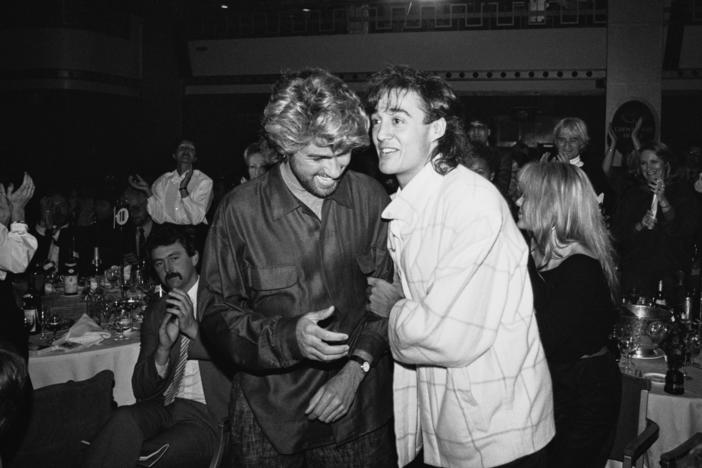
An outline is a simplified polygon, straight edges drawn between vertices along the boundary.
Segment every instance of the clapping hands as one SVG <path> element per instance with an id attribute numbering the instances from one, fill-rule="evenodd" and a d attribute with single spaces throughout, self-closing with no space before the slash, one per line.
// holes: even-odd
<path id="1" fill-rule="evenodd" d="M 22 183 L 16 190 L 11 182 L 6 189 L 4 185 L 0 184 L 0 223 L 7 225 L 11 222 L 20 221 L 24 222 L 24 210 L 26 205 L 32 197 L 35 191 L 35 186 L 31 177 L 25 171 Z"/>

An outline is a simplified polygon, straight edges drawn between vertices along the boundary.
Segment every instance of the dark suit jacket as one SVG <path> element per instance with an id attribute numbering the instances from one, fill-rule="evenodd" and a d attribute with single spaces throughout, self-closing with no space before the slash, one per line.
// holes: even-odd
<path id="1" fill-rule="evenodd" d="M 175 367 L 178 361 L 180 345 L 180 336 L 170 351 L 169 368 L 164 379 L 158 375 L 155 364 L 155 353 L 159 343 L 158 330 L 165 313 L 166 305 L 165 297 L 153 303 L 147 310 L 141 330 L 141 350 L 132 377 L 132 383 L 135 396 L 138 401 L 159 398 L 163 398 L 163 393 L 172 379 Z M 222 420 L 227 415 L 231 384 L 231 376 L 227 376 L 211 359 L 200 339 L 191 343 L 189 351 L 189 359 L 199 359 L 199 366 L 205 398 L 209 409 L 217 421 Z"/>
<path id="2" fill-rule="evenodd" d="M 76 231 L 74 227 L 69 225 L 61 229 L 57 242 L 59 249 L 59 264 L 55 267 L 61 272 L 65 264 L 73 257 L 74 238 Z M 37 232 L 36 228 L 32 228 L 30 232 L 37 240 L 38 244 L 36 252 L 33 258 L 34 263 L 42 264 L 47 260 L 51 243 L 51 238 L 47 235 L 42 235 Z"/>
<path id="3" fill-rule="evenodd" d="M 124 235 L 124 254 L 132 253 L 136 255 L 137 249 L 136 243 L 137 231 L 137 226 L 133 224 L 130 220 L 125 226 Z M 153 229 L 157 224 L 154 222 L 152 226 L 152 233 Z M 148 235 L 145 234 L 145 240 L 148 241 Z M 145 246 L 142 246 L 142 250 L 146 248 Z M 145 254 L 147 252 L 142 252 Z"/>

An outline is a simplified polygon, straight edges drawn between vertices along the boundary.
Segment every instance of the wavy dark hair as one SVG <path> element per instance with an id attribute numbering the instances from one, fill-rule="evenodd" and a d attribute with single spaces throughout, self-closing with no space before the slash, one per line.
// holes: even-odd
<path id="1" fill-rule="evenodd" d="M 414 92 L 419 96 L 425 115 L 424 123 L 429 124 L 443 117 L 446 122 L 446 129 L 444 135 L 438 140 L 436 148 L 431 156 L 434 168 L 440 174 L 446 174 L 459 164 L 470 145 L 462 118 L 462 111 L 460 103 L 453 90 L 443 78 L 403 65 L 391 65 L 373 75 L 370 80 L 366 98 L 368 113 L 375 112 L 379 101 L 385 96 L 391 93 L 399 93 Z"/>
<path id="2" fill-rule="evenodd" d="M 335 154 L 342 153 L 369 145 L 369 119 L 358 96 L 339 78 L 320 68 L 310 68 L 299 71 L 286 73 L 274 86 L 263 115 L 262 126 L 266 137 L 273 148 L 283 157 L 290 156 L 313 142 L 319 147 L 330 147 Z"/>
<path id="3" fill-rule="evenodd" d="M 191 257 L 197 253 L 197 249 L 195 239 L 196 234 L 193 226 L 187 225 L 178 225 L 170 223 L 165 223 L 158 225 L 154 224 L 153 229 L 146 243 L 146 248 L 149 254 L 158 247 L 169 246 L 177 242 L 183 246 L 187 254 Z"/>

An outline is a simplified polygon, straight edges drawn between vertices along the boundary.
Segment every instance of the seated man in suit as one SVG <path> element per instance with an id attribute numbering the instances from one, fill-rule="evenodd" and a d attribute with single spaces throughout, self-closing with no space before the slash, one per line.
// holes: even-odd
<path id="1" fill-rule="evenodd" d="M 71 224 L 69 203 L 64 195 L 56 190 L 44 196 L 40 199 L 41 216 L 37 223 L 30 232 L 37 239 L 38 245 L 36 253 L 32 261 L 36 264 L 43 266 L 48 272 L 50 262 L 57 270 L 62 271 L 65 263 L 77 257 L 75 235 L 75 227 Z"/>
<path id="2" fill-rule="evenodd" d="M 218 422 L 226 416 L 230 387 L 229 380 L 211 360 L 200 339 L 197 305 L 197 292 L 199 277 L 196 268 L 199 258 L 191 237 L 183 227 L 165 225 L 154 227 L 147 244 L 156 275 L 169 291 L 165 297 L 153 304 L 146 312 L 141 331 L 141 348 L 132 379 L 133 389 L 138 402 L 134 405 L 118 408 L 86 452 L 85 467 L 119 467 L 134 466 L 140 454 L 150 452 L 166 444 L 170 446 L 158 463 L 159 467 L 192 467 L 207 466 L 217 444 Z"/>
<path id="3" fill-rule="evenodd" d="M 123 198 L 129 210 L 129 221 L 127 225 L 127 238 L 124 260 L 128 263 L 135 264 L 147 258 L 146 245 L 152 230 L 155 224 L 152 219 L 147 210 L 147 198 L 145 193 L 131 186 L 127 186 L 123 193 Z"/>

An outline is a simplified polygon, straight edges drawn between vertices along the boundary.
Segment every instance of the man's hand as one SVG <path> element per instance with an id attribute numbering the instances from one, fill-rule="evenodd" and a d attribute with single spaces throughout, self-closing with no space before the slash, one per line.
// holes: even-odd
<path id="1" fill-rule="evenodd" d="M 0 224 L 4 225 L 9 229 L 10 225 L 12 210 L 10 203 L 7 197 L 4 185 L 0 182 Z"/>
<path id="2" fill-rule="evenodd" d="M 372 277 L 368 277 L 367 279 L 368 289 L 367 287 L 368 301 L 367 310 L 368 310 L 380 316 L 387 318 L 395 303 L 404 297 L 401 286 L 397 280 L 392 284 L 382 279 Z"/>
<path id="3" fill-rule="evenodd" d="M 159 343 L 156 352 L 156 363 L 163 366 L 168 362 L 169 354 L 172 347 L 176 341 L 180 332 L 179 327 L 178 318 L 171 314 L 166 313 L 163 318 L 159 330 Z"/>
<path id="4" fill-rule="evenodd" d="M 179 187 L 180 190 L 187 190 L 188 185 L 192 177 L 194 171 L 192 169 L 188 171 L 187 172 L 185 176 L 182 180 Z"/>
<path id="5" fill-rule="evenodd" d="M 134 188 L 143 192 L 149 197 L 153 195 L 152 194 L 149 184 L 138 174 L 134 175 L 129 175 L 128 180 L 129 184 Z"/>
<path id="6" fill-rule="evenodd" d="M 344 357 L 348 352 L 349 346 L 345 344 L 333 345 L 328 344 L 327 342 L 341 342 L 348 339 L 348 335 L 343 333 L 332 332 L 318 326 L 317 323 L 331 316 L 334 310 L 334 305 L 329 308 L 307 313 L 298 320 L 296 327 L 296 336 L 297 342 L 303 356 L 308 359 L 320 361 L 331 361 Z"/>
<path id="7" fill-rule="evenodd" d="M 13 188 L 12 183 L 7 189 L 7 199 L 9 200 L 13 210 L 21 210 L 24 216 L 24 208 L 31 199 L 34 194 L 34 182 L 30 176 L 25 171 L 22 183 L 16 190 L 12 190 Z M 24 222 L 24 219 L 19 220 Z"/>
<path id="8" fill-rule="evenodd" d="M 193 312 L 194 308 L 190 297 L 183 291 L 178 289 L 174 289 L 169 292 L 166 301 L 168 305 L 166 310 L 167 314 L 171 314 L 177 318 L 179 330 L 189 338 L 195 341 L 198 337 L 199 331 L 198 325 Z"/>
<path id="9" fill-rule="evenodd" d="M 317 419 L 322 422 L 329 423 L 336 421 L 347 413 L 355 397 L 356 392 L 361 381 L 363 380 L 364 374 L 357 362 L 349 361 L 341 370 L 338 374 L 333 377 L 318 390 L 312 398 L 305 412 L 310 420 Z"/>

